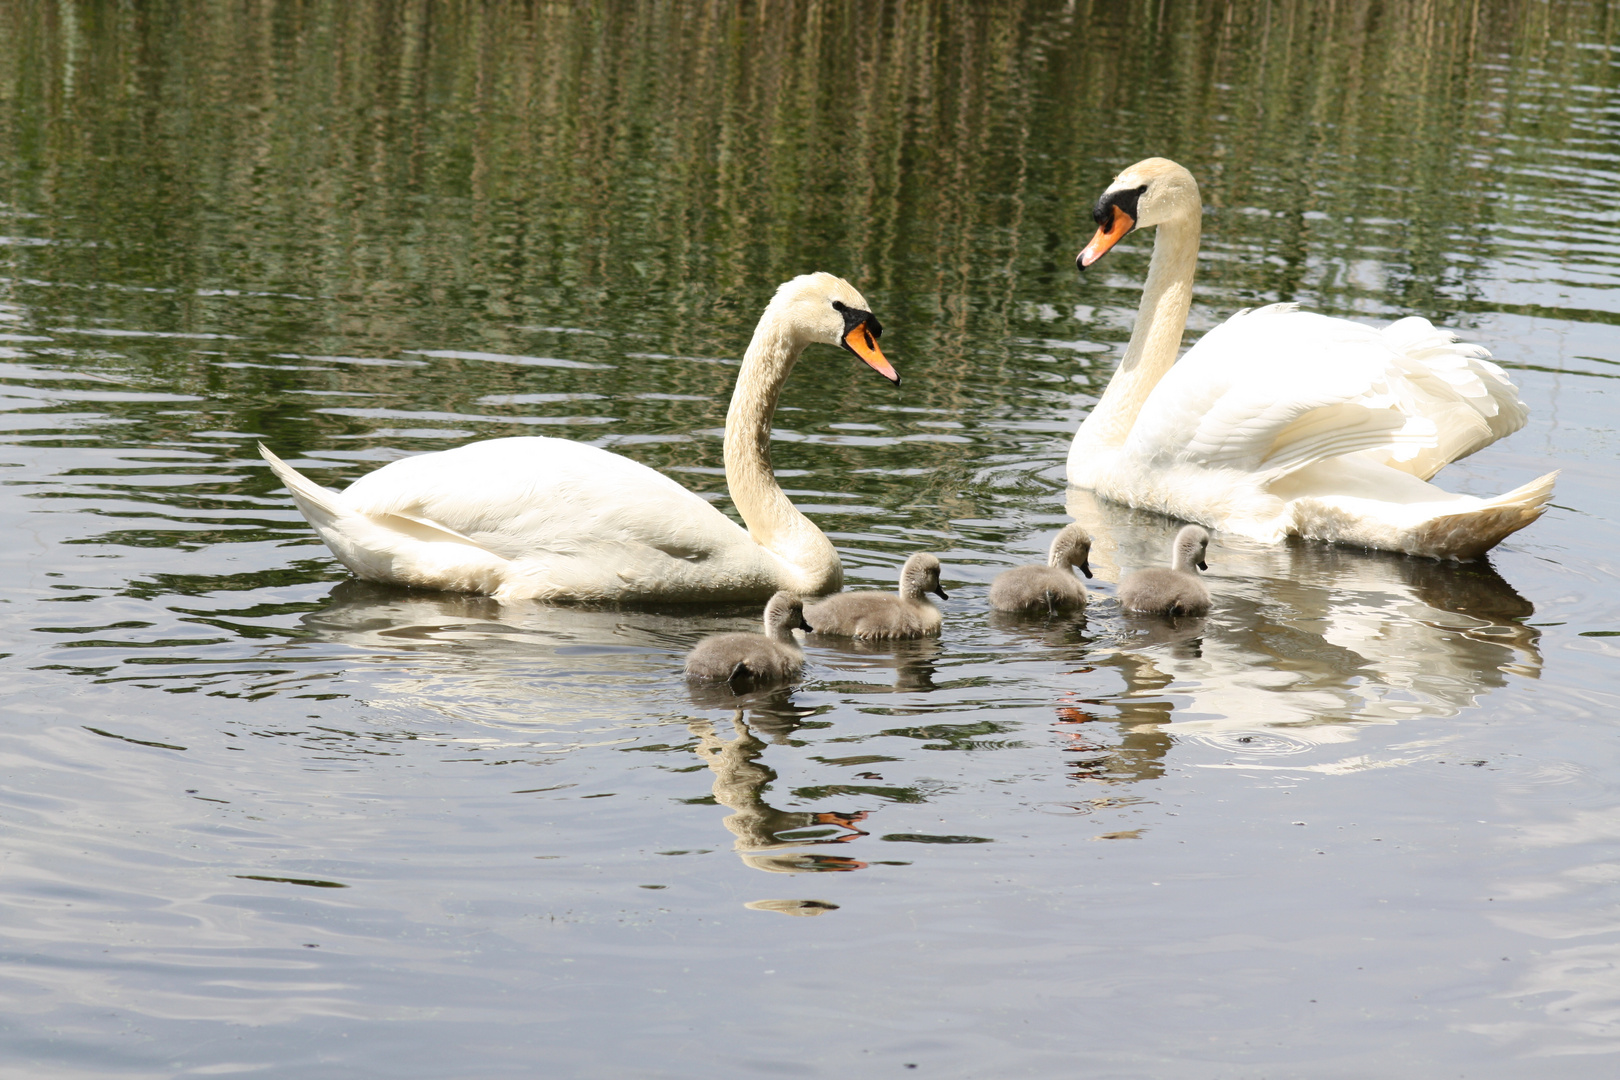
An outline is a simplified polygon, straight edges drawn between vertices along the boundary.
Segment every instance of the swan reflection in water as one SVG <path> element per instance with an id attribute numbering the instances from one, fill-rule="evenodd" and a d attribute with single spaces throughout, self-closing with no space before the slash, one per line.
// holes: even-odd
<path id="1" fill-rule="evenodd" d="M 566 728 L 569 742 L 587 741 L 597 715 L 605 733 L 621 737 L 628 709 L 624 684 L 645 681 L 650 701 L 678 672 L 680 655 L 696 640 L 726 621 L 668 612 L 550 607 L 538 604 L 502 604 L 485 597 L 416 591 L 346 580 L 333 589 L 328 605 L 301 618 L 310 636 L 356 648 L 351 669 L 367 669 L 366 681 L 375 706 L 429 710 L 532 735 L 552 723 Z M 723 738 L 708 719 L 691 719 L 686 726 L 698 740 L 696 751 L 714 773 L 713 799 L 734 812 L 723 823 L 736 836 L 735 847 L 747 865 L 770 872 L 849 871 L 867 866 L 854 858 L 804 850 L 866 835 L 858 826 L 867 812 L 783 812 L 765 803 L 764 790 L 778 775 L 760 760 L 767 745 L 755 732 L 783 744 L 808 714 L 792 703 L 789 688 L 737 696 L 727 686 L 687 688 L 696 707 L 734 709 L 734 738 Z M 819 900 L 772 901 L 757 903 L 790 914 L 815 914 L 836 907 Z M 737 629 L 757 622 L 757 614 L 738 612 Z"/>
<path id="2" fill-rule="evenodd" d="M 737 708 L 731 719 L 735 737 L 725 740 L 707 718 L 690 719 L 686 727 L 699 740 L 695 751 L 714 774 L 712 793 L 717 803 L 733 811 L 722 823 L 735 836 L 734 848 L 744 863 L 756 869 L 778 873 L 849 871 L 865 868 L 867 863 L 845 856 L 805 851 L 807 847 L 844 843 L 868 834 L 858 827 L 868 813 L 782 811 L 764 801 L 764 788 L 777 778 L 777 773 L 760 760 L 766 748 L 744 719 L 745 709 Z M 785 690 L 752 709 L 758 723 L 778 728 L 777 741 L 783 741 L 805 714 L 788 703 Z"/>
<path id="3" fill-rule="evenodd" d="M 1088 669 L 1113 668 L 1126 684 L 1123 692 L 1058 707 L 1060 723 L 1071 708 L 1126 724 L 1128 732 L 1148 725 L 1247 754 L 1285 754 L 1354 739 L 1361 724 L 1457 716 L 1514 677 L 1538 678 L 1542 663 L 1537 629 L 1523 624 L 1535 609 L 1485 561 L 1459 563 L 1303 542 L 1274 547 L 1218 535 L 1210 550 L 1208 582 L 1216 603 L 1208 618 L 1172 620 L 1117 615 L 1117 634 L 1111 643 L 1102 635 L 1085 657 Z M 1098 582 L 1117 582 L 1128 570 L 1157 564 L 1179 522 L 1098 500 L 1090 492 L 1069 489 L 1068 510 L 1095 537 L 1090 560 Z M 1117 776 L 1158 767 L 1131 753 L 1137 764 L 1110 763 Z"/>
<path id="4" fill-rule="evenodd" d="M 307 666 L 319 667 L 329 690 L 348 692 L 383 710 L 424 711 L 491 726 L 526 732 L 567 727 L 571 738 L 609 727 L 620 729 L 639 711 L 653 710 L 680 669 L 680 656 L 700 638 L 716 630 L 757 629 L 758 613 L 739 607 L 735 616 L 694 618 L 690 610 L 599 609 L 551 606 L 535 602 L 500 603 L 488 597 L 414 590 L 350 580 L 337 584 L 324 607 L 300 617 L 306 639 L 280 648 L 307 649 L 311 640 L 350 647 L 334 673 L 330 647 Z M 648 710 L 638 710 L 636 698 L 643 693 Z"/>

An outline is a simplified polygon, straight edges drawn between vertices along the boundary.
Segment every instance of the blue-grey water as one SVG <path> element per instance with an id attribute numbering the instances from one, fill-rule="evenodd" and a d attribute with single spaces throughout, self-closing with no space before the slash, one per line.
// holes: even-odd
<path id="1" fill-rule="evenodd" d="M 1583 2 L 820 3 L 38 3 L 0 1 L 0 1049 L 0 1076 L 65 1077 L 1611 1077 L 1620 1067 L 1620 425 L 1620 29 L 1613 7 Z M 1157 560 L 1176 525 L 1064 490 L 1067 442 L 1109 377 L 1133 320 L 1151 237 L 1132 237 L 1083 281 L 1071 269 L 1096 195 L 1120 168 L 1151 153 L 1177 158 L 1203 183 L 1206 231 L 1190 339 L 1244 305 L 1281 300 L 1372 323 L 1419 313 L 1491 348 L 1533 410 L 1526 429 L 1440 474 L 1450 488 L 1488 495 L 1561 468 L 1554 507 L 1479 563 L 1443 563 L 1300 543 L 1271 549 L 1216 536 L 1210 618 L 1176 626 L 1122 617 L 1110 596 L 1121 569 Z M 321 482 L 339 486 L 397 457 L 515 433 L 582 439 L 664 470 L 727 508 L 718 439 L 737 359 L 774 285 L 813 268 L 849 277 L 881 317 L 899 391 L 832 348 L 808 352 L 785 392 L 773 451 L 785 488 L 836 542 L 853 586 L 888 587 L 908 552 L 938 551 L 951 595 L 940 641 L 857 648 L 812 641 L 803 685 L 739 702 L 684 686 L 681 654 L 706 633 L 752 626 L 757 611 L 580 611 L 356 583 L 315 539 L 253 449 L 261 439 Z M 1097 532 L 1095 603 L 1081 621 L 991 618 L 986 584 L 1077 516 Z"/>

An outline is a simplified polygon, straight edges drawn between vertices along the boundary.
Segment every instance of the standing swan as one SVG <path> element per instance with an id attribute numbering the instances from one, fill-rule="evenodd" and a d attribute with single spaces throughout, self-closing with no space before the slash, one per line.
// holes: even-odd
<path id="1" fill-rule="evenodd" d="M 340 561 L 361 578 L 410 586 L 490 595 L 497 599 L 594 602 L 764 600 L 780 589 L 815 596 L 842 588 L 842 564 L 830 540 L 794 507 L 774 479 L 769 446 L 771 424 L 781 388 L 807 344 L 842 345 L 896 385 L 900 379 L 876 343 L 882 329 L 855 288 L 831 274 L 814 272 L 782 284 L 766 307 L 742 362 L 726 421 L 723 455 L 730 494 L 747 530 L 668 477 L 629 459 L 588 445 L 543 436 L 494 439 L 391 462 L 337 493 L 309 481 L 261 445 L 260 452 L 291 492 L 300 510 Z"/>
<path id="2" fill-rule="evenodd" d="M 1551 495 L 1556 471 L 1493 499 L 1451 493 L 1425 482 L 1442 467 L 1521 428 L 1529 412 L 1515 388 L 1482 347 L 1462 343 L 1419 317 L 1406 317 L 1380 330 L 1278 304 L 1238 312 L 1175 361 L 1188 314 L 1201 232 L 1201 204 L 1197 183 L 1186 169 L 1164 158 L 1150 158 L 1125 169 L 1099 199 L 1093 213 L 1098 231 L 1076 260 L 1083 271 L 1135 228 L 1158 227 L 1150 268 L 1131 341 L 1108 387 L 1076 434 L 1068 460 L 1068 480 L 1107 498 L 1273 544 L 1289 534 L 1433 557 L 1473 559 L 1540 516 Z"/>
<path id="3" fill-rule="evenodd" d="M 1211 598 L 1207 588 L 1197 575 L 1196 570 L 1207 570 L 1206 555 L 1210 535 L 1196 524 L 1181 528 L 1172 542 L 1172 567 L 1142 569 L 1129 575 L 1119 584 L 1118 597 L 1124 610 L 1131 613 L 1200 616 L 1207 614 L 1211 605 Z"/>

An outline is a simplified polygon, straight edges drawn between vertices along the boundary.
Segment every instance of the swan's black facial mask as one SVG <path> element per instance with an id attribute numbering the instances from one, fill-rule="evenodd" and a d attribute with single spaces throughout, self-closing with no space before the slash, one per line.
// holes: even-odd
<path id="1" fill-rule="evenodd" d="M 881 324 L 870 312 L 846 305 L 835 299 L 831 305 L 842 315 L 844 322 L 844 330 L 841 336 L 842 345 L 861 359 L 869 366 L 896 385 L 900 384 L 900 376 L 884 356 L 877 343 L 882 331 Z"/>
<path id="2" fill-rule="evenodd" d="M 1140 198 L 1147 189 L 1145 184 L 1134 189 L 1104 192 L 1093 209 L 1093 218 L 1099 228 L 1091 241 L 1076 258 L 1076 269 L 1082 271 L 1094 263 L 1135 227 L 1139 215 L 1138 210 Z"/>

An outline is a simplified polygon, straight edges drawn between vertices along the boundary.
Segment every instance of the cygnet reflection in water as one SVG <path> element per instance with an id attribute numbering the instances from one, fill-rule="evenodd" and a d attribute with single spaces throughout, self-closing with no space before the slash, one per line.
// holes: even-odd
<path id="1" fill-rule="evenodd" d="M 776 772 L 760 760 L 767 746 L 752 733 L 740 708 L 733 716 L 734 739 L 721 739 L 710 720 L 696 718 L 688 723 L 688 730 L 700 740 L 696 751 L 715 775 L 711 791 L 716 802 L 734 811 L 722 822 L 735 837 L 734 848 L 745 864 L 767 872 L 790 873 L 858 870 L 868 864 L 852 858 L 793 849 L 847 842 L 868 833 L 857 827 L 868 816 L 867 812 L 792 812 L 779 810 L 764 802 L 763 789 L 778 777 Z M 812 833 L 789 837 L 782 834 L 823 826 L 827 827 Z"/>
<path id="2" fill-rule="evenodd" d="M 1142 614 L 1127 612 L 1122 615 L 1120 644 L 1122 648 L 1138 649 L 1161 648 L 1178 659 L 1197 659 L 1201 657 L 1203 640 L 1208 630 L 1209 619 L 1204 616 L 1174 616 Z"/>
<path id="3" fill-rule="evenodd" d="M 1235 731 L 1292 724 L 1290 735 L 1302 741 L 1331 742 L 1355 739 L 1354 723 L 1394 723 L 1417 716 L 1445 717 L 1474 706 L 1515 677 L 1537 677 L 1540 671 L 1539 632 L 1522 623 L 1534 610 L 1487 562 L 1450 563 L 1303 541 L 1276 547 L 1223 536 L 1219 560 L 1210 575 L 1221 598 L 1219 609 L 1194 631 L 1177 624 L 1167 638 L 1153 638 L 1133 620 L 1125 619 L 1118 648 L 1097 650 L 1093 663 L 1119 671 L 1127 692 L 1111 699 L 1122 720 L 1148 722 L 1149 704 L 1175 710 L 1175 730 Z M 1157 562 L 1173 523 L 1160 515 L 1124 508 L 1070 488 L 1067 510 L 1093 535 L 1091 566 L 1100 580 L 1118 580 L 1121 568 Z"/>
<path id="4" fill-rule="evenodd" d="M 988 625 L 1008 638 L 1012 648 L 1000 650 L 997 662 L 1016 663 L 1033 659 L 1054 660 L 1063 663 L 1083 663 L 1094 642 L 1094 636 L 1088 632 L 1088 622 L 1085 609 L 1048 614 L 1044 610 L 1031 612 L 1012 612 L 991 610 L 988 614 Z M 1100 624 L 1107 626 L 1106 618 Z"/>
<path id="5" fill-rule="evenodd" d="M 798 899 L 767 899 L 748 902 L 742 906 L 751 910 L 770 911 L 793 916 L 817 916 L 832 910 L 837 910 L 839 905 L 820 900 Z"/>
<path id="6" fill-rule="evenodd" d="M 938 635 L 942 622 L 941 612 L 925 595 L 931 593 L 948 600 L 940 581 L 941 569 L 938 557 L 930 553 L 917 553 L 908 558 L 901 571 L 898 591 L 894 594 L 868 590 L 833 594 L 807 606 L 804 614 L 817 635 L 867 639 L 904 639 Z"/>
<path id="7" fill-rule="evenodd" d="M 815 641 L 814 647 L 819 664 L 829 670 L 824 683 L 825 689 L 842 694 L 905 693 L 925 693 L 937 689 L 934 678 L 942 648 L 937 638 L 891 640 L 829 639 Z M 861 672 L 879 672 L 894 671 L 893 682 L 878 683 L 846 677 Z"/>
<path id="8" fill-rule="evenodd" d="M 768 738 L 772 744 L 788 745 L 791 737 L 817 709 L 797 705 L 793 699 L 793 686 L 736 690 L 726 684 L 700 684 L 688 684 L 688 693 L 694 706 L 701 709 L 723 710 L 729 714 L 743 710 L 750 718 L 749 725 L 752 730 Z"/>

